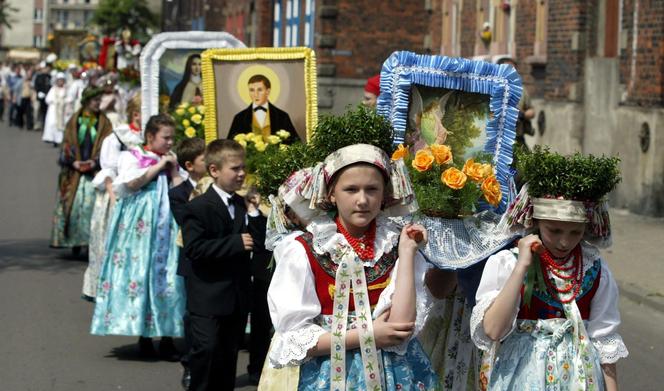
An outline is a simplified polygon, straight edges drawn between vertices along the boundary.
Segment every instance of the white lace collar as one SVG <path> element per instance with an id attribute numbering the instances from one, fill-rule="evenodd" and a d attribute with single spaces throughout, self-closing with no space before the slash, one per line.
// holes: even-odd
<path id="1" fill-rule="evenodd" d="M 143 142 L 143 137 L 141 133 L 136 133 L 130 129 L 129 124 L 123 124 L 114 129 L 114 132 L 122 143 L 128 148 L 132 148 L 142 144 Z"/>
<path id="2" fill-rule="evenodd" d="M 329 254 L 333 262 L 338 263 L 341 261 L 335 255 L 339 254 L 342 250 L 351 249 L 350 245 L 342 234 L 337 231 L 337 227 L 335 221 L 326 215 L 315 218 L 306 228 L 313 236 L 312 240 L 314 252 L 321 255 L 325 254 Z M 382 256 L 391 250 L 397 245 L 401 231 L 398 226 L 381 214 L 376 217 L 376 235 L 374 243 L 374 260 L 362 262 L 365 267 L 373 267 Z"/>

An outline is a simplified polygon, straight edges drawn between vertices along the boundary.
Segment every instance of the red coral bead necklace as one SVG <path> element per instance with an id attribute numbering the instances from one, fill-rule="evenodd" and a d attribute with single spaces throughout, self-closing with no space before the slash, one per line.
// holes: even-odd
<path id="1" fill-rule="evenodd" d="M 369 227 L 363 236 L 357 238 L 351 235 L 342 224 L 338 216 L 336 216 L 335 221 L 338 230 L 345 238 L 362 261 L 363 260 L 373 260 L 375 254 L 374 249 L 374 244 L 376 232 L 376 225 L 375 220 L 371 222 Z"/>

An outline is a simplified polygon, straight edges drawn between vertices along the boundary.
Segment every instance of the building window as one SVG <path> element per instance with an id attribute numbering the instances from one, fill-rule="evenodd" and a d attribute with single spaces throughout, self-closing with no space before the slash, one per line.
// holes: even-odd
<path id="1" fill-rule="evenodd" d="M 299 24 L 300 20 L 299 15 L 299 0 L 287 0 L 286 11 L 286 30 L 285 45 L 290 47 L 299 45 Z"/>
<path id="2" fill-rule="evenodd" d="M 534 56 L 538 57 L 541 61 L 545 61 L 547 50 L 547 30 L 548 8 L 547 0 L 537 0 L 536 17 L 536 25 L 534 49 Z"/>
<path id="3" fill-rule="evenodd" d="M 281 40 L 280 40 L 282 24 L 281 11 L 281 0 L 274 0 L 274 11 L 273 34 L 273 47 L 277 47 L 281 46 Z"/>
<path id="4" fill-rule="evenodd" d="M 305 22 L 304 41 L 304 45 L 308 47 L 314 47 L 314 30 L 315 4 L 316 4 L 315 0 L 305 0 Z"/>
<path id="5" fill-rule="evenodd" d="M 35 21 L 39 22 L 43 20 L 43 9 L 39 8 L 35 8 L 34 13 L 34 21 Z"/>
<path id="6" fill-rule="evenodd" d="M 43 37 L 40 35 L 37 35 L 33 36 L 33 46 L 37 48 L 39 48 L 43 46 Z"/>

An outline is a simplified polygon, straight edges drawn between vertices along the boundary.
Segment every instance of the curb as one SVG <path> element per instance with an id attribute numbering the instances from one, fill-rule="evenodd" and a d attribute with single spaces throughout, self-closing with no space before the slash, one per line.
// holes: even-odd
<path id="1" fill-rule="evenodd" d="M 625 297 L 636 303 L 644 305 L 660 312 L 664 313 L 664 296 L 654 294 L 645 290 L 638 286 L 631 283 L 626 283 L 622 281 L 617 281 L 620 293 Z"/>

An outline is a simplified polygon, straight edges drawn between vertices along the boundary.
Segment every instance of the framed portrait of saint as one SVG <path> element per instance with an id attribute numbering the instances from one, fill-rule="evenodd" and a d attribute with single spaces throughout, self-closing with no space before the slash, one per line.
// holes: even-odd
<path id="1" fill-rule="evenodd" d="M 245 48 L 244 44 L 232 35 L 225 32 L 188 31 L 190 32 L 168 32 L 155 35 L 142 50 L 141 55 L 142 116 L 143 127 L 147 122 L 150 116 L 163 112 L 173 112 L 180 104 L 184 103 L 195 106 L 204 104 L 203 77 L 201 69 L 201 53 L 205 50 L 212 48 Z"/>
<path id="2" fill-rule="evenodd" d="M 202 53 L 202 62 L 206 108 L 205 124 L 206 142 L 221 138 L 230 138 L 243 133 L 255 133 L 265 137 L 283 130 L 287 131 L 291 134 L 290 141 L 298 140 L 307 141 L 311 132 L 315 128 L 317 120 L 316 68 L 314 52 L 308 48 L 255 48 L 251 49 L 215 49 L 207 50 Z"/>

